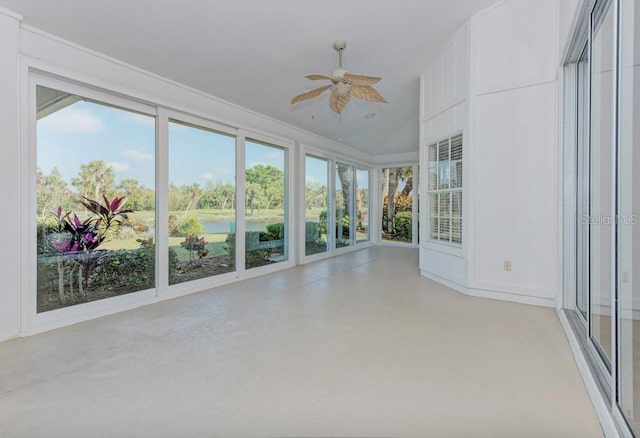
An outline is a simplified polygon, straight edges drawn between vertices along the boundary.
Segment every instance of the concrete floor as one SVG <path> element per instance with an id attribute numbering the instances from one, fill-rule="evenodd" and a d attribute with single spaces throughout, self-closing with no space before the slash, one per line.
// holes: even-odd
<path id="1" fill-rule="evenodd" d="M 179 299 L 164 302 L 36 336 L 0 344 L 0 437 L 14 437 L 365 436 L 467 437 L 602 437 L 602 432 L 554 310 L 464 296 L 418 275 L 416 249 L 373 248 Z"/>

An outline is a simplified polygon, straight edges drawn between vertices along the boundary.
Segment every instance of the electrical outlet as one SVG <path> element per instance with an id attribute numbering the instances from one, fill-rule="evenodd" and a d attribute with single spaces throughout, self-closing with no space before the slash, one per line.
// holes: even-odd
<path id="1" fill-rule="evenodd" d="M 511 271 L 512 269 L 512 264 L 510 260 L 505 260 L 504 263 L 504 270 L 507 271 Z"/>
<path id="2" fill-rule="evenodd" d="M 629 273 L 627 271 L 623 271 L 622 274 L 622 282 L 625 283 L 629 283 Z"/>

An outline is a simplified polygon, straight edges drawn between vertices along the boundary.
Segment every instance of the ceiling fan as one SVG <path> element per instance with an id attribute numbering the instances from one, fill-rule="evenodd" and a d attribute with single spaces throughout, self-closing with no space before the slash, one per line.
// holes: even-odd
<path id="1" fill-rule="evenodd" d="M 342 68 L 342 57 L 343 51 L 346 47 L 346 41 L 336 41 L 333 46 L 335 50 L 339 53 L 339 67 L 333 71 L 330 76 L 319 74 L 311 74 L 304 76 L 311 80 L 330 80 L 332 83 L 328 85 L 322 86 L 296 96 L 291 100 L 291 104 L 295 104 L 302 101 L 314 98 L 323 94 L 326 90 L 330 90 L 329 105 L 332 110 L 339 114 L 342 112 L 351 97 L 357 98 L 372 102 L 387 103 L 386 99 L 372 86 L 383 78 L 356 74 L 352 74 Z"/>

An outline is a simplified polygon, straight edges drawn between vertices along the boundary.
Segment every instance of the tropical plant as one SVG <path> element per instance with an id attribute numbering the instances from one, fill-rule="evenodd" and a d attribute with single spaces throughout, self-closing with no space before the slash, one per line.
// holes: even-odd
<path id="1" fill-rule="evenodd" d="M 112 227 L 121 225 L 123 221 L 127 219 L 127 214 L 133 212 L 133 210 L 123 208 L 125 198 L 117 197 L 110 200 L 103 194 L 104 204 L 83 196 L 78 202 L 91 214 L 83 220 L 75 213 L 70 211 L 64 212 L 61 206 L 57 208 L 54 216 L 57 226 L 57 232 L 52 235 L 49 241 L 50 248 L 57 254 L 58 276 L 58 289 L 61 302 L 65 301 L 64 282 L 64 265 L 68 262 L 70 266 L 70 295 L 73 295 L 73 274 L 78 269 L 78 291 L 82 297 L 86 298 L 84 290 L 87 288 L 90 276 L 96 266 L 99 255 L 97 251 L 99 246 L 105 241 L 107 235 Z"/>

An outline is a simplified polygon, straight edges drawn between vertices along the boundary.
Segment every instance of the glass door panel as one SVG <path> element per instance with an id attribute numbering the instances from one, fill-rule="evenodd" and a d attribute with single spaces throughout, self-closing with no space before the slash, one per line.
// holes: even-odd
<path id="1" fill-rule="evenodd" d="M 382 232 L 382 241 L 389 242 L 412 243 L 413 231 L 413 166 L 382 168 L 382 185 L 381 189 L 382 211 L 382 224 L 381 228 Z M 450 169 L 446 168 L 447 175 L 451 174 Z M 447 221 L 447 233 L 449 233 L 449 224 Z M 447 188 L 449 188 L 449 180 L 447 179 Z M 447 158 L 447 166 L 449 166 L 449 162 Z M 447 207 L 447 213 L 451 212 Z"/>
<path id="2" fill-rule="evenodd" d="M 329 178 L 329 160 L 307 155 L 305 159 L 305 256 L 321 253 L 328 251 L 328 226 Z"/>
<path id="3" fill-rule="evenodd" d="M 169 267 L 169 284 L 175 284 L 235 271 L 235 259 L 232 249 L 235 245 L 235 227 L 236 223 L 235 200 L 235 160 L 236 144 L 235 137 L 176 121 L 170 121 L 169 126 Z"/>
<path id="4" fill-rule="evenodd" d="M 614 220 L 613 203 L 613 134 L 614 110 L 613 103 L 614 81 L 614 54 L 613 50 L 614 14 L 613 2 L 609 2 L 602 13 L 594 14 L 592 19 L 591 68 L 591 104 L 590 137 L 591 141 L 590 198 L 590 214 L 588 220 L 590 228 L 589 268 L 590 309 L 591 337 L 606 363 L 610 365 L 612 350 L 611 340 L 612 292 L 611 287 L 613 279 L 612 265 L 613 255 L 612 230 Z"/>
<path id="5" fill-rule="evenodd" d="M 370 240 L 369 229 L 369 177 L 370 173 L 369 170 L 357 169 L 356 174 L 356 183 L 357 187 L 356 198 L 356 223 L 357 243 L 366 242 Z"/>
<path id="6" fill-rule="evenodd" d="M 287 151 L 283 148 L 247 139 L 245 143 L 246 206 L 245 221 L 245 268 L 249 269 L 281 262 L 288 260 L 287 197 Z"/>
<path id="7" fill-rule="evenodd" d="M 36 191 L 37 213 L 37 283 L 37 313 L 126 294 L 155 287 L 155 161 L 156 135 L 155 118 L 81 96 L 42 86 L 37 86 L 37 170 Z"/>
<path id="8" fill-rule="evenodd" d="M 337 248 L 353 245 L 351 207 L 353 203 L 354 193 L 354 167 L 340 162 L 336 163 L 335 186 L 335 209 L 336 229 L 335 240 Z"/>
<path id="9" fill-rule="evenodd" d="M 619 161 L 618 194 L 619 207 L 618 214 L 618 270 L 619 336 L 618 375 L 619 393 L 618 402 L 622 412 L 636 436 L 640 435 L 640 226 L 638 222 L 640 211 L 640 0 L 622 0 L 620 18 L 620 68 Z"/>
<path id="10" fill-rule="evenodd" d="M 588 179 L 589 171 L 589 154 L 588 129 L 589 119 L 588 98 L 589 82 L 588 47 L 585 48 L 577 66 L 577 116 L 576 120 L 577 156 L 577 215 L 578 219 L 576 240 L 577 246 L 576 305 L 578 311 L 586 322 L 588 307 L 588 276 L 589 220 L 589 183 Z"/>

